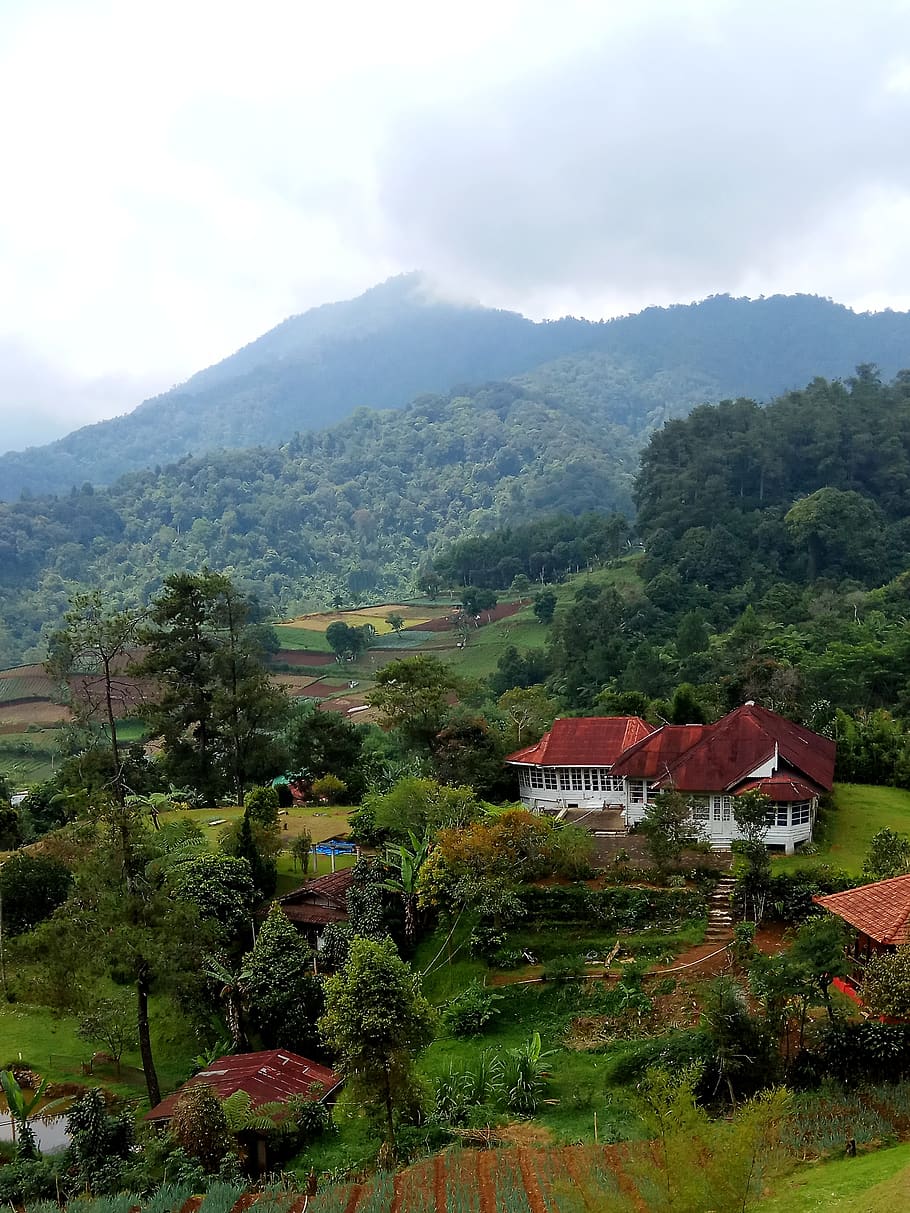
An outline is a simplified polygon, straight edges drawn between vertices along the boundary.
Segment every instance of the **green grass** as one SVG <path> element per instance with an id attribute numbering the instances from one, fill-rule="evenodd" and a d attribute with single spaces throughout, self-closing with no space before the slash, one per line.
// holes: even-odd
<path id="1" fill-rule="evenodd" d="M 817 855 L 776 856 L 774 866 L 779 870 L 823 864 L 832 864 L 854 875 L 861 874 L 863 861 L 872 837 L 886 827 L 902 833 L 910 833 L 910 791 L 896 788 L 849 784 L 837 784 L 834 791 L 834 807 L 828 811 Z"/>
<path id="2" fill-rule="evenodd" d="M 758 1206 L 763 1213 L 882 1213 L 895 1213 L 906 1206 L 910 1190 L 910 1144 L 907 1143 L 852 1159 L 848 1158 L 800 1168 L 776 1186 L 777 1192 Z"/>
<path id="3" fill-rule="evenodd" d="M 472 678 L 484 678 L 495 672 L 499 657 L 512 645 L 520 651 L 544 647 L 549 629 L 540 623 L 533 614 L 532 606 L 527 605 L 517 614 L 472 631 L 464 649 L 452 648 L 433 653 L 451 665 L 458 674 Z M 446 644 L 453 644 L 454 633 L 445 633 Z"/>
<path id="4" fill-rule="evenodd" d="M 326 639 L 324 630 L 309 629 L 288 625 L 277 625 L 275 630 L 281 648 L 292 650 L 309 650 L 328 653 L 332 651 Z"/>
<path id="5" fill-rule="evenodd" d="M 58 1015 L 46 1007 L 15 1003 L 4 1006 L 0 1019 L 0 1067 L 21 1057 L 45 1077 L 56 1082 L 84 1082 L 94 1086 L 101 1080 L 105 1086 L 131 1098 L 145 1094 L 144 1078 L 137 1072 L 141 1064 L 138 1050 L 126 1051 L 123 1056 L 124 1078 L 118 1081 L 112 1068 L 87 1079 L 82 1074 L 82 1062 L 89 1062 L 94 1051 L 103 1049 L 103 1045 L 82 1040 L 77 1034 L 78 1021 L 74 1016 Z M 162 1090 L 172 1089 L 189 1076 L 192 1057 L 200 1050 L 189 1026 L 166 998 L 157 995 L 150 1003 L 153 1054 Z"/>
<path id="6" fill-rule="evenodd" d="M 289 848 L 291 842 L 307 828 L 315 844 L 348 832 L 351 806 L 333 806 L 322 808 L 292 807 L 279 821 L 282 848 Z M 187 818 L 196 822 L 203 829 L 209 848 L 215 849 L 226 826 L 239 818 L 243 811 L 239 806 L 216 809 L 181 810 L 161 814 L 161 823 Z M 305 876 L 295 863 L 289 849 L 283 849 L 278 856 L 278 881 L 275 895 L 280 896 L 300 886 L 304 880 L 329 873 L 332 869 L 330 856 L 311 856 L 309 870 Z M 336 869 L 354 865 L 356 861 L 354 856 L 336 856 Z M 209 826 L 208 822 L 216 820 L 225 823 L 217 826 Z"/>
<path id="7" fill-rule="evenodd" d="M 15 790 L 32 786 L 51 778 L 59 761 L 56 732 L 53 728 L 0 736 L 0 775 L 4 775 Z"/>

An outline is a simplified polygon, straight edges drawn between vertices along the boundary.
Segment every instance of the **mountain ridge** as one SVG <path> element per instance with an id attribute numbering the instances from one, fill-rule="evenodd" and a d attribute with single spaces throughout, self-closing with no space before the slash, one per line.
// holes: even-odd
<path id="1" fill-rule="evenodd" d="M 326 304 L 287 319 L 225 359 L 119 417 L 82 428 L 53 443 L 0 456 L 0 499 L 15 500 L 19 495 L 66 491 L 75 484 L 109 485 L 125 472 L 164 465 L 188 455 L 286 442 L 296 433 L 330 427 L 360 408 L 401 408 L 419 394 L 527 376 L 561 359 L 604 355 L 626 368 L 633 381 L 668 376 L 667 393 L 672 393 L 674 378 L 701 385 L 698 403 L 746 394 L 765 401 L 818 375 L 837 377 L 850 374 L 858 362 L 877 362 L 888 377 L 910 362 L 910 316 L 906 313 L 860 313 L 816 296 L 800 295 L 751 300 L 722 295 L 597 322 L 573 318 L 535 322 L 514 312 L 446 301 L 430 294 L 419 274 L 408 274 L 378 285 L 352 300 Z"/>

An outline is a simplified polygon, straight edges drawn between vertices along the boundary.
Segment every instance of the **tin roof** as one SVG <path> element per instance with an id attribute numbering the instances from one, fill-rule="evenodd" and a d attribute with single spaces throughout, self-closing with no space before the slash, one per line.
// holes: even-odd
<path id="1" fill-rule="evenodd" d="M 537 743 L 513 753 L 505 760 L 510 763 L 555 766 L 612 766 L 622 753 L 641 738 L 653 732 L 653 726 L 637 716 L 562 718 L 555 720 L 551 729 Z"/>
<path id="2" fill-rule="evenodd" d="M 189 1087 L 203 1085 L 211 1087 L 219 1099 L 224 1099 L 241 1089 L 249 1093 L 254 1108 L 269 1102 L 286 1102 L 293 1097 L 301 1097 L 320 1102 L 340 1081 L 337 1075 L 329 1068 L 286 1050 L 274 1049 L 259 1052 L 226 1056 L 219 1058 L 146 1113 L 146 1120 L 161 1121 L 170 1119 L 181 1092 Z"/>
<path id="3" fill-rule="evenodd" d="M 762 765 L 775 759 L 815 785 L 812 796 L 820 789 L 830 790 L 834 777 L 835 743 L 756 704 L 748 703 L 731 712 L 712 725 L 665 726 L 631 748 L 614 767 L 615 774 L 646 778 L 661 785 L 692 792 L 733 790 Z"/>
<path id="4" fill-rule="evenodd" d="M 796 802 L 810 800 L 818 794 L 818 788 L 796 777 L 788 777 L 784 775 L 778 775 L 770 778 L 751 780 L 737 789 L 737 794 L 742 794 L 749 791 L 757 790 L 774 802 L 779 803 Z"/>

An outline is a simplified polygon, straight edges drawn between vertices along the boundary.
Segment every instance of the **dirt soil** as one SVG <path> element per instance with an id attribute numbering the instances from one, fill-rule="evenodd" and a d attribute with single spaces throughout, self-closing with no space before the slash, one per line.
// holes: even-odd
<path id="1" fill-rule="evenodd" d="M 283 649 L 279 649 L 273 657 L 276 662 L 297 666 L 318 667 L 336 664 L 335 654 L 318 651 Z"/>
<path id="2" fill-rule="evenodd" d="M 495 608 L 481 612 L 481 626 L 512 616 L 522 609 L 525 604 L 521 603 L 500 603 Z M 454 608 L 450 615 L 437 619 L 433 619 L 421 624 L 417 624 L 406 630 L 413 631 L 422 631 L 438 633 L 452 630 L 455 613 Z"/>

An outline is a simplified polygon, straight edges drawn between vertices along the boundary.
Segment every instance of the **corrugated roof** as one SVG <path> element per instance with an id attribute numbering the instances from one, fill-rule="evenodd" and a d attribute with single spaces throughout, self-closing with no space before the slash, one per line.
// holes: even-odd
<path id="1" fill-rule="evenodd" d="M 809 800 L 815 797 L 818 793 L 819 789 L 805 781 L 795 778 L 779 775 L 774 777 L 749 781 L 737 789 L 737 795 L 756 789 L 773 801 L 779 803 L 795 802 Z"/>
<path id="2" fill-rule="evenodd" d="M 614 773 L 635 777 L 643 777 L 659 784 L 691 792 L 733 790 L 755 770 L 778 754 L 778 761 L 811 781 L 819 789 L 830 790 L 834 775 L 835 743 L 758 705 L 746 703 L 712 725 L 665 726 L 629 750 L 614 766 Z"/>
<path id="3" fill-rule="evenodd" d="M 637 716 L 561 718 L 555 721 L 550 731 L 543 736 L 540 741 L 509 756 L 506 761 L 512 763 L 555 766 L 612 766 L 623 752 L 643 737 L 653 732 L 653 726 Z"/>
<path id="4" fill-rule="evenodd" d="M 293 1097 L 301 1097 L 320 1102 L 340 1081 L 337 1075 L 329 1068 L 286 1050 L 275 1049 L 257 1052 L 220 1057 L 145 1114 L 148 1120 L 170 1120 L 180 1093 L 190 1086 L 205 1085 L 211 1087 L 220 1100 L 239 1090 L 249 1093 L 254 1108 L 268 1102 L 286 1102 Z"/>
<path id="5" fill-rule="evenodd" d="M 708 726 L 702 725 L 664 725 L 628 749 L 614 765 L 614 774 L 643 778 L 653 781 L 663 778 L 685 752 L 702 739 Z"/>
<path id="6" fill-rule="evenodd" d="M 814 902 L 836 915 L 875 941 L 887 945 L 901 945 L 910 941 L 910 875 L 904 875 L 832 894 L 813 897 Z"/>

